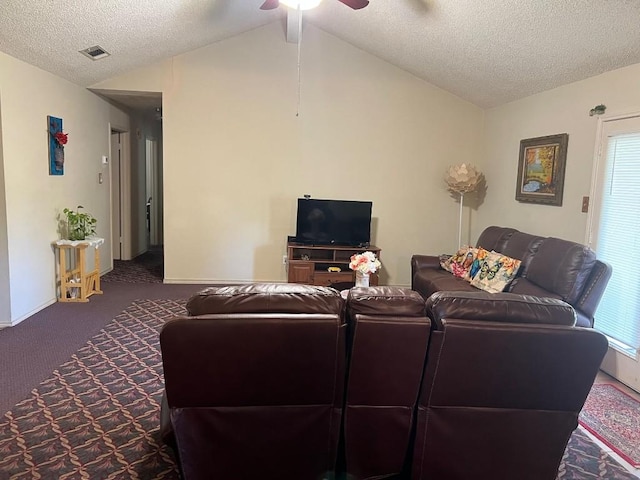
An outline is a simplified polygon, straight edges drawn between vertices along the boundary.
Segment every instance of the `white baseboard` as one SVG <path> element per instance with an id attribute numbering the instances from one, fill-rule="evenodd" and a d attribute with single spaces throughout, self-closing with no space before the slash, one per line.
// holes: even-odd
<path id="1" fill-rule="evenodd" d="M 40 305 L 34 309 L 17 318 L 11 320 L 11 324 L 0 324 L 0 328 L 8 327 L 16 325 L 42 310 L 47 307 L 57 302 L 57 298 L 53 298 Z"/>

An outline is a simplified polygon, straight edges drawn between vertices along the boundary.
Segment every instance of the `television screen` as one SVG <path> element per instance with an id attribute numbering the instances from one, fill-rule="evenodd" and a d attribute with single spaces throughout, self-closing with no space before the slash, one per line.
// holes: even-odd
<path id="1" fill-rule="evenodd" d="M 372 201 L 358 201 L 298 198 L 298 204 L 296 230 L 296 241 L 307 244 L 326 245 L 369 246 L 370 240 Z"/>

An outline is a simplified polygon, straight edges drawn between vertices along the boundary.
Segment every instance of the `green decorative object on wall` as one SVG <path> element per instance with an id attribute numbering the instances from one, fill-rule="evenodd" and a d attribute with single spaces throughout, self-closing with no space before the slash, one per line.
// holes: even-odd
<path id="1" fill-rule="evenodd" d="M 48 115 L 49 156 L 49 175 L 64 175 L 64 146 L 67 142 L 69 136 L 63 132 L 62 119 Z"/>

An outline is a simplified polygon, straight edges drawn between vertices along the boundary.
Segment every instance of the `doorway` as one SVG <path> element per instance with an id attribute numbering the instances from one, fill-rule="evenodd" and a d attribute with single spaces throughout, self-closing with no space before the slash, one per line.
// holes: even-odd
<path id="1" fill-rule="evenodd" d="M 160 217 L 161 197 L 160 170 L 157 140 L 150 138 L 146 138 L 146 196 L 147 200 L 146 207 L 147 237 L 147 244 L 148 248 L 157 248 L 161 246 L 162 242 L 162 238 L 160 226 Z"/>
<path id="2" fill-rule="evenodd" d="M 132 175 L 131 168 L 131 154 L 130 135 L 129 131 L 119 130 L 112 127 L 110 138 L 110 157 L 111 219 L 111 231 L 112 253 L 114 260 L 131 260 L 133 248 L 132 225 L 132 198 L 131 179 Z"/>
<path id="3" fill-rule="evenodd" d="M 612 275 L 595 316 L 595 327 L 609 338 L 609 349 L 601 369 L 635 390 L 640 392 L 640 282 L 632 260 L 640 245 L 640 145 L 640 114 L 599 119 L 599 134 L 591 195 L 594 200 L 589 219 L 588 240 L 598 257 L 612 265 Z"/>

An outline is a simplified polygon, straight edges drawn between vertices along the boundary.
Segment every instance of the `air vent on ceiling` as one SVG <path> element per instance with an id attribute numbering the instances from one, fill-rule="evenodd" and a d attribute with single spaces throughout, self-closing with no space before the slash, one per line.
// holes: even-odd
<path id="1" fill-rule="evenodd" d="M 94 46 L 86 49 L 79 51 L 84 55 L 93 60 L 98 60 L 106 57 L 110 55 L 109 53 L 105 51 L 102 47 L 98 46 Z"/>

